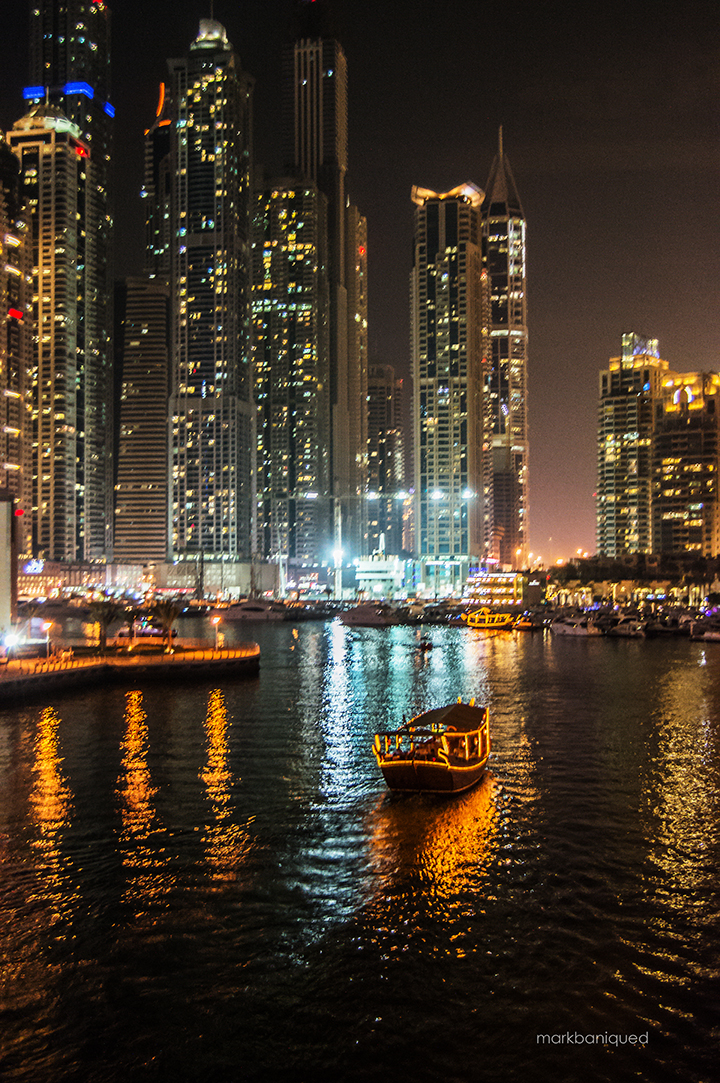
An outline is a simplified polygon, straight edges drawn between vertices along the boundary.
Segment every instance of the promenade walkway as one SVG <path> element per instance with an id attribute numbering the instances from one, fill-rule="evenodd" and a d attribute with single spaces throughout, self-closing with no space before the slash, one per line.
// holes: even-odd
<path id="1" fill-rule="evenodd" d="M 255 675 L 259 670 L 260 648 L 254 642 L 226 649 L 198 648 L 183 649 L 181 644 L 174 644 L 173 653 L 112 655 L 77 658 L 62 655 L 44 659 L 12 659 L 0 666 L 0 705 L 29 695 L 110 681 L 114 683 L 144 679 L 166 680 L 175 678 L 202 677 L 220 674 L 242 676 Z"/>

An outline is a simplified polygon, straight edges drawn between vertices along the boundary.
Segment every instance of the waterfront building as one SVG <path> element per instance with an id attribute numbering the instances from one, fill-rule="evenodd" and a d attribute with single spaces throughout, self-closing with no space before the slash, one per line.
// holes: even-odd
<path id="1" fill-rule="evenodd" d="M 372 553 L 381 551 L 399 555 L 403 549 L 403 516 L 405 489 L 403 405 L 403 380 L 396 377 L 394 367 L 390 365 L 370 365 L 368 371 L 368 495 L 367 515 L 368 549 Z"/>
<path id="2" fill-rule="evenodd" d="M 420 559 L 441 564 L 450 576 L 464 580 L 469 566 L 485 556 L 485 493 L 490 442 L 485 413 L 487 398 L 484 394 L 487 316 L 487 278 L 482 263 L 480 210 L 484 195 L 474 184 L 466 183 L 444 194 L 414 186 L 415 221 L 411 286 L 411 322 L 413 381 L 414 455 L 417 549 Z"/>
<path id="3" fill-rule="evenodd" d="M 651 553 L 653 549 L 651 503 L 652 497 L 652 440 L 656 407 L 661 401 L 663 380 L 670 375 L 668 363 L 659 357 L 658 341 L 627 332 L 622 337 L 622 355 L 609 361 L 609 368 L 600 372 L 598 417 L 597 548 L 599 555 L 615 558 L 632 553 Z"/>
<path id="4" fill-rule="evenodd" d="M 314 183 L 327 200 L 331 427 L 330 432 L 330 475 L 334 512 L 334 550 L 344 549 L 346 556 L 361 554 L 363 548 L 366 451 L 367 283 L 367 252 L 366 223 L 355 207 L 350 206 L 345 192 L 348 163 L 348 100 L 346 55 L 338 39 L 327 0 L 296 0 L 292 32 L 283 52 L 283 110 L 285 137 L 285 162 L 288 173 Z"/>
<path id="5" fill-rule="evenodd" d="M 116 283 L 115 310 L 116 321 L 115 342 L 119 380 L 117 415 L 119 420 L 115 488 L 115 562 L 131 564 L 146 564 L 166 561 L 168 551 L 168 450 L 169 326 L 170 295 L 168 286 L 159 279 L 132 277 Z"/>
<path id="6" fill-rule="evenodd" d="M 97 365 L 100 356 L 93 346 L 95 319 L 88 311 L 92 304 L 95 254 L 88 242 L 89 229 L 87 190 L 92 181 L 89 149 L 76 126 L 54 105 L 40 105 L 15 124 L 7 139 L 18 158 L 32 220 L 33 246 L 33 317 L 36 347 L 32 364 L 33 462 L 32 548 L 35 556 L 54 561 L 100 560 L 107 551 L 104 493 L 105 465 L 111 461 L 106 422 L 111 413 L 111 402 L 106 403 L 105 364 Z"/>
<path id="7" fill-rule="evenodd" d="M 171 386 L 171 553 L 176 560 L 236 560 L 249 557 L 252 548 L 254 431 L 250 346 L 250 266 L 251 104 L 253 81 L 243 70 L 221 23 L 204 18 L 187 57 L 169 61 L 172 128 L 169 165 L 174 187 L 171 202 L 171 295 L 173 303 Z"/>
<path id="8" fill-rule="evenodd" d="M 667 373 L 663 376 L 659 400 L 656 404 L 652 448 L 652 551 L 666 555 L 695 554 L 699 557 L 717 557 L 720 553 L 720 494 L 718 490 L 720 466 L 720 374 L 707 372 Z"/>
<path id="9" fill-rule="evenodd" d="M 57 559 L 108 560 L 112 551 L 112 489 L 111 434 L 113 430 L 112 269 L 113 221 L 111 199 L 111 163 L 114 108 L 110 99 L 110 11 L 103 0 L 38 0 L 30 6 L 30 84 L 23 92 L 32 114 L 39 117 L 38 109 L 46 104 L 57 111 L 44 116 L 65 117 L 70 122 L 84 158 L 78 207 L 78 229 L 69 223 L 78 267 L 81 321 L 75 329 L 77 400 L 77 465 L 78 506 L 70 527 L 77 539 L 72 543 L 59 522 L 50 529 L 56 538 L 51 543 L 46 512 L 41 508 L 42 527 L 36 523 L 37 544 L 44 550 L 48 544 L 57 552 Z M 46 191 L 44 212 L 63 214 Z M 51 457 L 56 453 L 48 444 L 39 454 Z M 55 154 L 48 149 L 42 152 L 49 165 Z M 47 298 L 47 274 L 39 279 Z M 43 221 L 44 244 L 48 243 L 47 223 Z M 63 189 L 57 188 L 57 204 L 63 199 Z M 45 169 L 45 186 L 51 182 Z M 47 260 L 41 270 L 48 272 Z"/>
<path id="10" fill-rule="evenodd" d="M 528 531 L 528 341 L 526 273 L 526 221 L 508 159 L 504 153 L 501 128 L 498 152 L 492 165 L 482 210 L 484 257 L 490 284 L 490 363 L 487 385 L 492 421 L 492 530 L 491 553 L 504 567 L 524 567 L 527 561 Z"/>
<path id="11" fill-rule="evenodd" d="M 284 563 L 315 563 L 324 560 L 332 546 L 333 517 L 330 478 L 330 409 L 329 304 L 327 266 L 327 199 L 314 184 L 299 178 L 281 178 L 259 184 L 255 192 L 252 240 L 254 393 L 257 410 L 257 551 L 262 558 Z"/>
<path id="12" fill-rule="evenodd" d="M 0 319 L 1 323 L 0 340 L 0 489 L 10 494 L 18 512 L 15 533 L 19 553 L 29 554 L 31 550 L 32 504 L 32 345 L 33 323 L 32 296 L 32 236 L 30 216 L 21 183 L 19 162 L 0 132 Z"/>

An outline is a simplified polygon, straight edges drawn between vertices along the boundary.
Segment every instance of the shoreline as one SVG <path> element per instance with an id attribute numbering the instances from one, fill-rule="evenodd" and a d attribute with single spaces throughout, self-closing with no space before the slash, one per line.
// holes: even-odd
<path id="1" fill-rule="evenodd" d="M 174 653 L 153 655 L 113 656 L 72 659 L 10 660 L 0 668 L 0 706 L 50 692 L 68 690 L 104 682 L 118 684 L 139 679 L 195 678 L 215 675 L 219 673 L 236 677 L 250 677 L 258 675 L 260 659 L 260 646 L 255 643 L 248 643 L 239 647 L 216 650 L 191 648 L 187 650 L 176 649 Z"/>

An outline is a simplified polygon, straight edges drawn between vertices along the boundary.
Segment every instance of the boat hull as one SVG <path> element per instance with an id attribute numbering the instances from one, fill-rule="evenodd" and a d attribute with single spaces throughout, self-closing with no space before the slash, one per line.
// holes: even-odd
<path id="1" fill-rule="evenodd" d="M 381 762 L 380 766 L 384 779 L 391 790 L 401 792 L 458 793 L 468 789 L 477 784 L 485 771 L 488 757 L 481 761 L 456 766 L 414 759 Z"/>

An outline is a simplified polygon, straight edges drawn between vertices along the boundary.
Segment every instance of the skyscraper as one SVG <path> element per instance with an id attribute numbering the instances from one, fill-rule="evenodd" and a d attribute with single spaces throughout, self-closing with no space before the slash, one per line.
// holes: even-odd
<path id="1" fill-rule="evenodd" d="M 186 58 L 169 61 L 172 126 L 171 145 L 172 211 L 171 295 L 174 303 L 171 411 L 172 420 L 171 549 L 176 558 L 235 559 L 249 558 L 252 546 L 254 426 L 251 380 L 250 335 L 250 211 L 252 79 L 244 73 L 222 26 L 213 19 L 204 19 Z"/>
<path id="2" fill-rule="evenodd" d="M 253 230 L 254 391 L 257 410 L 258 553 L 266 560 L 315 563 L 323 558 L 332 526 L 330 491 L 330 451 L 329 327 L 327 266 L 326 199 L 311 182 L 302 179 L 282 178 L 261 184 L 256 191 Z"/>
<path id="3" fill-rule="evenodd" d="M 287 172 L 314 183 L 327 199 L 330 326 L 330 371 L 331 425 L 330 438 L 331 488 L 335 511 L 334 539 L 328 545 L 359 554 L 363 548 L 366 451 L 367 311 L 366 307 L 367 257 L 366 223 L 356 208 L 347 206 L 346 181 L 348 166 L 348 106 L 347 61 L 335 29 L 328 0 L 295 0 L 293 32 L 283 54 L 283 107 Z"/>
<path id="4" fill-rule="evenodd" d="M 411 278 L 411 322 L 414 393 L 414 443 L 417 547 L 420 558 L 443 567 L 450 578 L 467 575 L 467 565 L 485 556 L 483 492 L 489 445 L 484 414 L 485 351 L 487 320 L 487 277 L 483 270 L 481 241 L 483 192 L 470 182 L 443 194 L 416 187 L 411 191 L 415 209 L 414 254 Z"/>
<path id="5" fill-rule="evenodd" d="M 610 360 L 609 368 L 600 372 L 598 415 L 597 547 L 599 554 L 613 558 L 632 553 L 652 553 L 651 487 L 652 483 L 652 444 L 655 410 L 661 399 L 663 381 L 669 371 L 668 362 L 660 359 L 657 340 L 629 333 L 622 335 L 622 356 Z"/>
<path id="6" fill-rule="evenodd" d="M 118 359 L 116 368 L 120 376 L 118 411 L 119 430 L 115 494 L 115 560 L 120 563 L 141 564 L 166 561 L 168 553 L 168 405 L 169 385 L 169 288 L 161 279 L 131 277 L 116 284 L 115 312 L 116 320 L 115 347 Z"/>
<path id="7" fill-rule="evenodd" d="M 492 454 L 493 555 L 505 566 L 522 567 L 526 563 L 528 538 L 528 456 L 527 379 L 528 345 L 526 282 L 526 222 L 510 166 L 503 149 L 501 129 L 498 153 L 493 161 L 482 210 L 483 224 L 484 258 L 490 282 L 491 304 L 490 328 L 491 360 L 488 385 L 493 421 Z"/>
<path id="8" fill-rule="evenodd" d="M 112 424 L 112 249 L 111 152 L 114 109 L 110 101 L 110 12 L 104 0 L 39 0 L 31 6 L 30 31 L 30 84 L 23 93 L 31 108 L 48 103 L 75 125 L 86 156 L 80 210 L 82 222 L 76 238 L 78 267 L 82 277 L 82 323 L 77 329 L 78 432 L 83 440 L 78 482 L 82 496 L 78 510 L 79 558 L 91 560 L 103 559 L 112 552 L 112 465 L 110 455 Z"/>
<path id="9" fill-rule="evenodd" d="M 404 457 L 405 451 L 402 412 L 403 406 L 403 380 L 396 377 L 394 367 L 390 365 L 370 365 L 368 373 L 368 548 L 370 553 L 380 550 L 397 555 L 403 551 L 403 517 L 405 480 Z"/>
<path id="10" fill-rule="evenodd" d="M 93 290 L 87 283 L 93 274 L 94 252 L 87 242 L 86 191 L 90 183 L 89 150 L 75 125 L 54 105 L 40 105 L 15 124 L 7 139 L 18 158 L 32 218 L 33 246 L 33 315 L 36 343 L 32 369 L 33 435 L 33 548 L 35 555 L 57 561 L 93 560 L 103 556 L 105 532 L 102 473 L 109 456 L 104 446 L 101 455 L 96 444 L 106 427 L 98 423 L 98 411 L 105 406 L 94 356 L 88 361 L 87 312 Z"/>
<path id="11" fill-rule="evenodd" d="M 31 423 L 32 323 L 32 237 L 30 217 L 21 183 L 19 163 L 0 133 L 0 325 L 2 329 L 0 336 L 0 488 L 8 491 L 14 499 L 20 513 L 16 527 L 19 551 L 23 554 L 30 554 L 32 517 L 32 427 Z"/>
<path id="12" fill-rule="evenodd" d="M 661 403 L 656 405 L 652 450 L 652 551 L 657 554 L 690 554 L 707 558 L 720 556 L 720 374 L 708 372 L 666 373 L 662 382 Z"/>

